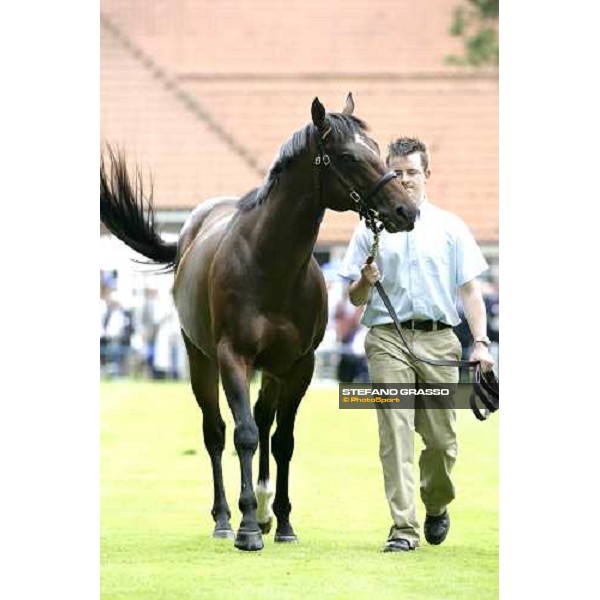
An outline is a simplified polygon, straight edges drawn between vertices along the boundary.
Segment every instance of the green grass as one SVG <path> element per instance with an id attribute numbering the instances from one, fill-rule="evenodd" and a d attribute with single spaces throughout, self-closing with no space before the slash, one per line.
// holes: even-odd
<path id="1" fill-rule="evenodd" d="M 293 507 L 291 518 L 301 543 L 294 545 L 275 545 L 271 534 L 265 537 L 265 549 L 259 553 L 243 553 L 235 549 L 231 540 L 212 540 L 212 480 L 210 464 L 201 439 L 201 417 L 188 384 L 103 382 L 101 389 L 101 593 L 103 599 L 152 600 L 287 598 L 453 599 L 485 599 L 498 598 L 498 416 L 479 424 L 468 411 L 459 411 L 459 455 L 454 474 L 458 497 L 451 506 L 452 527 L 446 543 L 435 548 L 424 544 L 411 554 L 384 554 L 380 551 L 391 524 L 383 489 L 378 452 L 376 416 L 372 410 L 338 410 L 337 390 L 312 387 L 304 400 L 297 419 L 295 452 L 291 469 L 290 496 Z M 227 425 L 227 441 L 223 459 L 226 486 L 234 529 L 238 524 L 239 464 L 233 446 L 231 417 L 223 397 L 222 408 Z M 425 515 L 419 502 L 421 523 Z"/>

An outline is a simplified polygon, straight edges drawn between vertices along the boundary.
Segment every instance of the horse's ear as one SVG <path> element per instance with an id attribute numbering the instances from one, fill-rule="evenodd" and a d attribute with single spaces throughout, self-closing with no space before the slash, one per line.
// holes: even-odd
<path id="1" fill-rule="evenodd" d="M 353 99 L 352 94 L 350 91 L 346 99 L 346 103 L 344 108 L 342 112 L 342 114 L 347 115 L 352 115 L 355 107 Z"/>
<path id="2" fill-rule="evenodd" d="M 312 120 L 317 129 L 321 130 L 325 123 L 325 113 L 326 115 L 325 107 L 321 103 L 317 97 L 314 98 L 311 108 Z"/>

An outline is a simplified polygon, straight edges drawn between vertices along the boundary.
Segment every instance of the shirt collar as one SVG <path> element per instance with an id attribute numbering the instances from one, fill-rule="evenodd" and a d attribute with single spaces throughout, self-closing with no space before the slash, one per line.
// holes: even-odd
<path id="1" fill-rule="evenodd" d="M 424 195 L 422 200 L 418 207 L 419 211 L 421 212 L 425 211 L 426 212 L 428 211 L 431 205 L 428 200 L 428 199 L 426 195 Z"/>
<path id="2" fill-rule="evenodd" d="M 428 199 L 426 194 L 424 194 L 422 198 L 422 200 L 419 206 L 419 208 L 420 208 L 428 204 L 429 204 Z"/>

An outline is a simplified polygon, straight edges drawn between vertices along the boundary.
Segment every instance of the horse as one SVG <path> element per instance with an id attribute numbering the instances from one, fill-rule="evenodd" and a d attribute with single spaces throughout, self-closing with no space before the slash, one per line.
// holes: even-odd
<path id="1" fill-rule="evenodd" d="M 291 505 L 288 494 L 289 469 L 294 447 L 294 418 L 313 376 L 316 350 L 324 335 L 327 321 L 327 296 L 324 278 L 312 253 L 325 210 L 358 212 L 368 223 L 393 232 L 412 230 L 418 212 L 396 177 L 382 162 L 376 142 L 367 135 L 367 123 L 353 115 L 354 101 L 349 93 L 342 113 L 328 113 L 317 97 L 311 105 L 311 120 L 284 143 L 261 185 L 241 198 L 230 197 L 206 200 L 192 211 L 182 228 L 177 243 L 165 243 L 155 229 L 152 194 L 145 198 L 139 172 L 132 186 L 124 158 L 109 148 L 110 172 L 101 157 L 100 197 L 101 221 L 117 238 L 152 261 L 174 271 L 173 295 L 189 360 L 192 391 L 203 415 L 203 439 L 213 470 L 214 501 L 211 513 L 215 524 L 213 538 L 234 538 L 234 547 L 249 552 L 263 549 L 263 535 L 270 532 L 274 513 L 277 519 L 275 542 L 287 543 L 299 540 L 290 522 Z M 234 442 L 241 468 L 239 507 L 243 517 L 235 536 L 230 522 L 231 514 L 224 489 L 221 460 L 225 439 L 225 426 L 219 407 L 219 375 L 234 421 Z M 260 392 L 252 414 L 248 382 L 254 370 L 262 371 Z M 269 433 L 276 419 L 276 428 L 272 438 L 272 451 L 277 467 L 274 498 L 269 472 Z M 256 492 L 253 486 L 252 459 L 259 446 L 259 469 Z"/>

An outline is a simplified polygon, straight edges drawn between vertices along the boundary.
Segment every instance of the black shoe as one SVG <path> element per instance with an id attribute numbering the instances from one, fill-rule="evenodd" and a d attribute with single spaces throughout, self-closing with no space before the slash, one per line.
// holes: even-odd
<path id="1" fill-rule="evenodd" d="M 389 533 L 388 539 L 382 551 L 385 552 L 404 552 L 414 550 L 409 541 L 403 538 L 396 538 L 392 537 L 395 530 L 395 526 L 392 526 Z"/>
<path id="2" fill-rule="evenodd" d="M 405 552 L 414 550 L 409 541 L 403 538 L 395 538 L 391 539 L 388 539 L 383 549 L 383 552 Z"/>
<path id="3" fill-rule="evenodd" d="M 429 544 L 438 545 L 444 541 L 448 533 L 450 525 L 450 518 L 447 510 L 441 515 L 437 516 L 427 515 L 425 520 L 424 529 L 425 538 Z"/>

